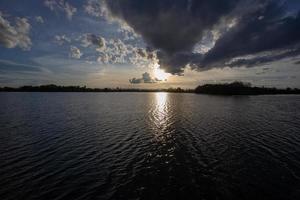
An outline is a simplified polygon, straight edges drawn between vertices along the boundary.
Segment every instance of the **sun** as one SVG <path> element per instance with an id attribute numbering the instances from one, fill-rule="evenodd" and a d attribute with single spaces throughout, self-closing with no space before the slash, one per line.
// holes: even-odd
<path id="1" fill-rule="evenodd" d="M 163 70 L 158 67 L 160 66 L 155 66 L 153 73 L 155 78 L 160 81 L 165 81 L 172 75 L 168 73 L 167 73 Z"/>

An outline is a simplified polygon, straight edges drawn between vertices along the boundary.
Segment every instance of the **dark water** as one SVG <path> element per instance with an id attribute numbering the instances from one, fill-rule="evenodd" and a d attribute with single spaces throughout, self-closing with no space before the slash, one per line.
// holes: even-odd
<path id="1" fill-rule="evenodd" d="M 188 94 L 143 93 L 0 93 L 0 200 L 37 199 L 105 199 L 240 199 L 300 199 L 300 96 L 264 96 L 224 97 Z"/>

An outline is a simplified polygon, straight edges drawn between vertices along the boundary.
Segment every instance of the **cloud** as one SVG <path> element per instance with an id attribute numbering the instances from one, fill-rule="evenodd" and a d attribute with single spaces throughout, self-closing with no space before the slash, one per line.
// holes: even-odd
<path id="1" fill-rule="evenodd" d="M 109 23 L 117 23 L 119 26 L 118 32 L 122 33 L 125 41 L 134 40 L 135 40 L 139 38 L 139 34 L 138 36 L 133 29 L 121 20 L 113 16 L 107 7 L 106 0 L 87 0 L 85 4 L 83 6 L 85 13 L 86 13 L 91 16 L 101 18 L 105 20 Z"/>
<path id="2" fill-rule="evenodd" d="M 85 5 L 83 7 L 85 12 L 90 15 L 96 17 L 103 17 L 107 15 L 108 13 L 106 12 L 108 12 L 104 3 L 104 0 L 87 0 Z"/>
<path id="3" fill-rule="evenodd" d="M 36 22 L 43 24 L 44 23 L 44 19 L 40 16 L 36 16 L 35 18 Z"/>
<path id="4" fill-rule="evenodd" d="M 110 56 L 108 54 L 102 53 L 101 53 L 97 59 L 98 62 L 104 64 L 109 64 L 110 62 Z"/>
<path id="5" fill-rule="evenodd" d="M 55 42 L 60 45 L 62 45 L 66 43 L 70 43 L 71 41 L 71 39 L 65 35 L 56 35 L 54 38 Z"/>
<path id="6" fill-rule="evenodd" d="M 103 64 L 126 64 L 128 63 L 139 67 L 143 67 L 148 66 L 156 62 L 156 53 L 148 49 L 134 47 L 134 46 L 128 43 L 126 43 L 119 39 L 113 39 L 105 40 L 105 39 L 101 37 L 105 43 L 105 44 L 102 48 L 98 48 L 97 50 L 99 54 L 97 61 Z M 99 38 L 100 36 L 96 37 Z"/>
<path id="7" fill-rule="evenodd" d="M 16 17 L 15 20 L 15 24 L 13 25 L 6 19 L 4 17 L 2 13 L 0 11 L 0 44 L 7 48 L 13 48 L 18 47 L 22 49 L 23 50 L 30 50 L 32 43 L 29 35 L 31 27 L 31 26 L 28 21 L 27 18 L 22 18 Z"/>
<path id="8" fill-rule="evenodd" d="M 152 83 L 157 83 L 158 80 L 151 77 L 149 73 L 146 72 L 142 74 L 142 78 L 133 78 L 128 81 L 132 84 L 136 84 L 147 83 L 147 84 Z"/>
<path id="9" fill-rule="evenodd" d="M 83 47 L 88 47 L 93 45 L 96 46 L 98 52 L 99 51 L 100 51 L 106 48 L 106 42 L 104 38 L 100 36 L 99 36 L 89 33 L 82 35 L 82 39 L 81 42 Z"/>
<path id="10" fill-rule="evenodd" d="M 214 47 L 208 52 L 203 61 L 203 65 L 218 64 L 218 62 L 222 63 L 226 62 L 235 57 L 247 55 L 252 55 L 260 53 L 278 50 L 282 50 L 282 54 L 275 57 L 279 59 L 281 58 L 288 57 L 296 52 L 299 53 L 300 31 L 300 13 L 296 16 L 287 16 L 283 6 L 277 2 L 271 1 L 264 5 L 262 9 L 258 9 L 248 15 L 241 17 L 239 21 L 239 26 L 237 26 L 229 32 L 223 35 L 216 43 Z M 287 54 L 285 51 L 287 50 L 291 52 Z M 269 59 L 272 61 L 277 59 Z"/>
<path id="11" fill-rule="evenodd" d="M 126 28 L 129 26 L 122 26 L 122 24 L 118 30 L 118 32 L 122 33 L 124 37 L 124 40 L 127 41 L 133 41 L 139 39 L 140 39 L 139 35 L 136 34 L 133 29 L 129 28 L 130 29 Z"/>
<path id="12" fill-rule="evenodd" d="M 135 47 L 132 43 L 128 41 L 124 41 L 120 39 L 107 39 L 101 36 L 102 35 L 98 35 L 91 33 L 85 33 L 75 38 L 71 38 L 65 35 L 56 35 L 53 41 L 59 45 L 63 45 L 75 42 L 76 46 L 80 45 L 81 47 L 88 48 L 95 48 L 96 52 L 96 60 L 95 57 L 95 53 L 91 56 L 86 56 L 85 58 L 92 62 L 91 58 L 99 63 L 104 64 L 131 64 L 140 67 L 147 67 L 157 62 L 156 52 L 152 50 L 147 48 Z M 78 58 L 80 56 L 71 56 L 72 54 L 71 52 L 70 57 Z M 75 48 L 71 48 L 74 50 L 75 52 Z"/>
<path id="13" fill-rule="evenodd" d="M 113 16 L 123 19 L 124 21 L 138 33 L 142 35 L 145 40 L 152 46 L 158 49 L 162 49 L 166 53 L 170 54 L 182 51 L 187 51 L 192 50 L 194 44 L 200 40 L 205 30 L 210 28 L 218 22 L 221 17 L 229 13 L 234 8 L 236 0 L 221 1 L 215 0 L 197 1 L 185 0 L 164 1 L 158 0 L 149 1 L 131 0 L 115 0 L 113 1 L 106 1 L 107 6 L 111 12 Z"/>
<path id="14" fill-rule="evenodd" d="M 80 49 L 75 46 L 71 46 L 70 49 L 70 54 L 69 54 L 71 58 L 80 59 L 83 54 L 84 53 L 81 53 Z"/>
<path id="15" fill-rule="evenodd" d="M 45 0 L 44 3 L 44 5 L 50 9 L 52 11 L 54 11 L 59 12 L 57 11 L 64 12 L 66 14 L 67 18 L 71 20 L 73 16 L 77 11 L 77 8 L 74 7 L 70 4 L 64 0 Z"/>
<path id="16" fill-rule="evenodd" d="M 119 39 L 111 39 L 107 41 L 107 43 L 106 48 L 99 52 L 99 57 L 98 61 L 103 60 L 109 63 L 114 64 L 123 64 L 127 63 L 129 56 L 132 52 L 133 47 L 124 43 Z"/>
<path id="17" fill-rule="evenodd" d="M 8 60 L 4 60 L 0 59 L 0 71 L 5 73 L 6 72 L 43 72 L 48 73 L 50 72 L 46 69 L 39 66 L 27 64 L 18 63 Z"/>
<path id="18" fill-rule="evenodd" d="M 156 50 L 159 63 L 166 71 L 175 74 L 181 74 L 186 66 L 190 66 L 192 69 L 201 70 L 228 66 L 235 67 L 246 65 L 251 66 L 272 62 L 285 58 L 299 55 L 300 33 L 300 12 L 297 14 L 288 12 L 284 1 L 272 0 L 229 0 L 225 1 L 213 0 L 176 0 L 168 1 L 154 0 L 150 1 L 142 0 L 116 0 L 112 1 L 106 0 L 104 2 L 106 7 L 113 18 L 117 18 L 130 27 L 138 34 L 142 36 L 147 45 Z M 254 56 L 263 53 L 275 52 L 273 51 L 279 51 L 283 54 L 274 56 L 264 56 L 264 59 Z M 238 57 L 247 56 L 254 55 L 253 58 L 239 62 L 233 61 Z M 290 53 L 283 53 L 290 50 Z M 201 49 L 195 51 L 197 47 Z"/>
<path id="19" fill-rule="evenodd" d="M 226 64 L 227 66 L 234 67 L 242 67 L 240 66 L 249 67 L 260 66 L 260 65 L 276 61 L 287 58 L 293 57 L 297 57 L 300 53 L 300 49 L 299 47 L 295 47 L 297 48 L 290 49 L 283 51 L 272 51 L 265 53 L 256 54 L 255 56 L 247 56 L 239 58 L 234 59 L 227 63 Z"/>

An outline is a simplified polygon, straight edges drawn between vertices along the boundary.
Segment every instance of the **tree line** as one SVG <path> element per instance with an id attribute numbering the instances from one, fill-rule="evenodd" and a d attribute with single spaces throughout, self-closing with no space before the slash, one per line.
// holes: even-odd
<path id="1" fill-rule="evenodd" d="M 273 88 L 263 87 L 252 87 L 250 83 L 236 82 L 231 82 L 233 83 L 217 84 L 207 84 L 200 86 L 199 86 L 195 89 L 195 93 L 209 94 L 222 95 L 257 95 L 278 94 L 300 94 L 300 90 L 296 88 L 292 89 L 292 88 L 279 89 L 274 87 Z"/>
<path id="2" fill-rule="evenodd" d="M 29 92 L 164 92 L 185 93 L 189 93 L 194 92 L 194 90 L 188 89 L 183 89 L 179 87 L 178 88 L 158 89 L 145 89 L 125 88 L 118 88 L 120 87 L 114 88 L 89 88 L 85 86 L 60 86 L 52 84 L 48 85 L 34 86 L 24 86 L 16 88 L 10 87 L 0 87 L 0 92 Z"/>
<path id="3" fill-rule="evenodd" d="M 194 89 L 183 89 L 179 87 L 178 88 L 158 89 L 151 89 L 119 88 L 89 88 L 85 86 L 60 86 L 52 84 L 48 85 L 34 86 L 23 86 L 15 88 L 11 87 L 0 87 L 0 92 L 159 92 L 182 93 L 194 93 L 203 94 L 226 95 L 251 95 L 274 94 L 300 94 L 300 89 L 296 88 L 287 88 L 283 89 L 263 87 L 252 87 L 250 83 L 236 82 L 231 83 L 217 84 L 207 84 L 199 86 Z"/>

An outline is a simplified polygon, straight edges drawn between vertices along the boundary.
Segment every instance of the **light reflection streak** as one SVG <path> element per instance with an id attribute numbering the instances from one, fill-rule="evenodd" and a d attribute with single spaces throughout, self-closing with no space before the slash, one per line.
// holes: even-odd
<path id="1" fill-rule="evenodd" d="M 155 93 L 155 97 L 153 106 L 153 110 L 151 112 L 151 121 L 152 121 L 155 134 L 157 140 L 164 142 L 169 137 L 170 129 L 169 131 L 170 125 L 170 108 L 168 96 L 168 93 Z"/>
<path id="2" fill-rule="evenodd" d="M 156 93 L 156 107 L 154 111 L 155 116 L 156 114 L 157 122 L 160 124 L 164 124 L 165 121 L 167 117 L 168 113 L 167 96 L 169 94 L 165 93 Z"/>

